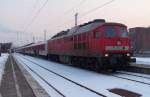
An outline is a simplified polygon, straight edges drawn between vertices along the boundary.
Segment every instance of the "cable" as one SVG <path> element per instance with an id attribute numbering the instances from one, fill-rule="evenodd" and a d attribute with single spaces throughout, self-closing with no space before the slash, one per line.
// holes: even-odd
<path id="1" fill-rule="evenodd" d="M 104 4 L 90 10 L 84 13 L 83 12 L 83 16 L 82 14 L 80 18 L 82 18 L 82 17 L 87 15 L 88 14 L 97 10 L 98 9 L 102 8 L 111 3 L 115 1 L 116 0 L 111 0 L 111 1 L 104 3 Z M 72 21 L 70 20 L 67 21 L 57 26 L 58 27 L 60 27 L 67 23 L 68 25 L 68 22 Z M 82 2 L 83 2 L 83 1 L 82 0 Z"/>
<path id="2" fill-rule="evenodd" d="M 98 9 L 102 8 L 115 1 L 116 0 L 113 0 L 109 1 L 105 3 L 104 4 L 90 10 L 82 14 L 81 17 L 85 16 L 92 12 L 96 11 Z"/>
<path id="3" fill-rule="evenodd" d="M 23 31 L 23 32 L 27 32 L 26 31 L 32 24 L 37 17 L 40 13 L 43 8 L 45 7 L 48 2 L 48 0 L 46 0 L 36 13 L 32 19 L 29 23 L 25 28 Z"/>
<path id="4" fill-rule="evenodd" d="M 69 13 L 74 9 L 81 6 L 83 4 L 84 4 L 86 0 L 82 0 L 79 2 L 80 3 L 76 5 L 72 7 L 72 8 L 65 12 L 65 14 Z"/>
<path id="5" fill-rule="evenodd" d="M 37 6 L 39 0 L 35 0 L 35 3 L 34 3 L 32 8 L 31 9 L 30 13 L 33 13 L 35 10 Z M 25 22 L 29 19 L 27 18 L 24 20 L 23 27 L 25 27 L 26 23 L 28 22 Z M 19 33 L 17 33 L 17 41 L 20 40 L 18 36 Z M 29 17 L 32 15 L 28 14 L 27 13 L 27 17 Z M 22 30 L 24 31 L 25 28 Z M 21 33 L 20 36 L 21 38 Z M 18 41 L 18 43 L 19 43 L 19 42 Z"/>
<path id="6" fill-rule="evenodd" d="M 82 0 L 78 3 L 80 4 L 78 4 L 70 9 L 71 10 L 66 11 L 65 14 L 69 13 L 74 9 L 77 7 L 78 7 L 85 3 L 86 0 Z M 58 27 L 60 27 L 65 24 L 73 20 L 69 20 L 59 25 Z"/>
<path id="7" fill-rule="evenodd" d="M 31 13 L 33 13 L 36 8 L 37 4 L 38 4 L 38 0 L 36 0 L 34 5 L 33 6 L 32 10 L 31 8 Z M 29 13 L 27 17 L 30 17 L 30 15 Z M 27 20 L 28 19 L 24 20 L 27 21 Z M 24 25 L 25 27 L 25 24 Z"/>
<path id="8" fill-rule="evenodd" d="M 111 3 L 115 1 L 116 0 L 112 0 L 110 1 L 109 1 L 105 3 L 104 4 L 90 10 L 82 14 L 80 18 L 82 18 L 82 17 L 87 15 L 92 12 L 96 11 L 98 9 L 102 8 Z M 58 26 L 59 27 L 65 24 L 67 22 L 63 23 L 62 25 Z M 70 20 L 66 22 L 72 21 Z"/>
<path id="9" fill-rule="evenodd" d="M 115 1 L 116 0 L 112 0 L 110 1 L 109 1 L 101 5 L 90 10 L 82 14 L 80 18 L 83 18 L 83 16 L 89 15 L 88 14 L 93 12 L 97 10 L 98 9 L 102 8 Z M 69 20 L 57 26 L 58 27 L 64 26 L 64 24 L 69 24 L 70 21 L 73 21 L 71 20 Z M 83 2 L 85 0 L 81 1 Z"/>
<path id="10" fill-rule="evenodd" d="M 85 3 L 86 0 L 82 0 L 79 2 L 80 3 L 76 5 L 71 8 L 67 11 L 63 13 L 64 15 L 62 16 L 67 15 L 72 11 L 74 10 L 72 9 L 74 9 L 81 6 L 81 5 Z M 67 24 L 71 21 L 73 20 L 71 19 L 72 20 L 65 21 L 65 22 L 57 26 L 58 27 L 60 27 L 67 23 Z"/>

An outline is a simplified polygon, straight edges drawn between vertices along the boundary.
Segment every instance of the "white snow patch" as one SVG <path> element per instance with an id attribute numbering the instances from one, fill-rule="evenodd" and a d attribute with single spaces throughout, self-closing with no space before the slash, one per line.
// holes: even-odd
<path id="1" fill-rule="evenodd" d="M 2 76 L 4 72 L 5 62 L 6 64 L 7 59 L 9 54 L 5 53 L 2 53 L 0 57 L 0 84 L 1 82 Z"/>
<path id="2" fill-rule="evenodd" d="M 93 89 L 98 92 L 107 96 L 108 97 L 120 97 L 120 96 L 115 94 L 108 91 L 108 89 L 119 88 L 124 89 L 137 93 L 141 94 L 144 97 L 149 97 L 150 94 L 149 89 L 150 91 L 150 86 L 139 83 L 134 82 L 123 79 L 116 78 L 112 76 L 102 74 L 93 72 L 68 66 L 63 65 L 61 64 L 48 61 L 41 59 L 28 56 L 24 56 L 19 54 L 15 54 L 16 59 L 21 60 L 22 60 L 27 63 L 31 67 L 35 70 L 48 81 L 53 84 L 64 93 L 66 93 L 66 95 L 71 91 L 72 96 L 69 97 L 85 97 L 85 96 L 86 95 L 86 97 L 95 97 L 90 95 L 89 96 L 83 93 L 82 92 L 82 90 L 76 90 L 75 87 L 72 87 L 72 84 L 68 85 L 69 83 L 63 81 L 62 79 L 58 78 L 39 67 L 29 62 L 22 58 L 23 57 L 25 57 L 46 68 L 54 71 L 57 73 L 69 78 L 83 85 Z M 77 96 L 79 95 L 78 93 L 82 93 L 83 94 L 79 94 L 82 96 Z M 49 87 L 45 87 L 43 84 L 43 88 L 47 88 Z M 75 90 L 74 93 L 70 90 Z M 141 79 L 137 78 L 140 80 L 143 80 Z M 33 76 L 32 72 L 31 73 Z M 126 77 L 128 77 L 127 75 Z M 134 76 L 133 78 L 135 78 Z M 38 78 L 37 80 L 39 80 Z M 88 93 L 87 91 L 86 93 Z M 67 86 L 64 86 L 65 85 Z M 71 87 L 68 87 L 69 86 Z"/>
<path id="3" fill-rule="evenodd" d="M 139 64 L 150 65 L 150 57 L 135 57 L 136 59 L 136 64 Z"/>

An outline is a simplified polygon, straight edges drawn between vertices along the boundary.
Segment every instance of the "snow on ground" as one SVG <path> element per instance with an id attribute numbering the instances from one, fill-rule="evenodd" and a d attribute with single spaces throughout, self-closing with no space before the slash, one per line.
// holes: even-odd
<path id="1" fill-rule="evenodd" d="M 119 97 L 119 95 L 114 94 L 108 91 L 108 89 L 117 88 L 125 89 L 137 93 L 142 94 L 143 97 L 149 97 L 150 94 L 149 89 L 150 91 L 150 86 L 139 83 L 134 82 L 123 79 L 116 78 L 112 76 L 102 74 L 93 72 L 68 66 L 63 65 L 61 64 L 48 61 L 41 59 L 28 56 L 24 56 L 19 54 L 15 54 L 15 56 L 17 60 L 21 60 L 26 63 L 40 74 L 48 81 L 51 83 L 52 83 L 60 90 L 68 96 L 66 97 L 97 97 L 93 95 L 84 90 L 81 89 L 78 90 L 79 87 L 75 86 L 71 86 L 74 85 L 68 82 L 64 82 L 66 81 L 53 75 L 39 67 L 31 63 L 24 59 L 22 58 L 25 57 L 37 63 L 42 66 L 46 67 L 48 69 L 55 71 L 55 72 L 67 77 L 83 85 L 93 89 L 96 91 L 109 97 Z M 49 90 L 49 87 L 44 87 L 46 86 L 42 85 L 46 90 Z M 83 93 L 83 91 L 84 91 L 89 94 L 91 95 L 89 96 Z M 33 74 L 31 71 L 30 73 L 33 75 Z M 34 78 L 37 80 L 40 80 L 38 79 Z M 40 84 L 42 84 L 41 82 Z M 75 90 L 77 91 L 74 91 Z"/>
<path id="2" fill-rule="evenodd" d="M 117 75 L 119 77 L 121 77 L 130 79 L 142 82 L 149 83 L 150 83 L 150 79 L 138 77 L 136 76 L 124 74 L 114 74 Z M 146 78 L 146 75 L 144 75 L 146 74 L 140 75 L 144 77 L 145 76 Z M 130 74 L 135 74 L 133 73 L 127 73 Z M 150 74 L 148 77 L 150 78 Z M 137 73 L 136 75 L 138 75 Z"/>
<path id="3" fill-rule="evenodd" d="M 135 57 L 136 59 L 136 64 L 139 64 L 150 65 L 150 57 Z"/>
<path id="4" fill-rule="evenodd" d="M 50 96 L 51 97 L 63 97 L 61 95 L 57 93 L 57 92 L 46 83 L 35 74 L 30 70 L 27 66 L 23 65 L 26 70 L 32 75 L 35 80 L 36 78 L 36 80 L 46 91 Z"/>
<path id="5" fill-rule="evenodd" d="M 4 70 L 5 64 L 7 60 L 9 54 L 3 53 L 2 54 L 0 57 L 0 82 L 1 84 L 1 80 Z"/>
<path id="6" fill-rule="evenodd" d="M 148 74 L 143 74 L 131 72 L 122 71 L 118 71 L 120 72 L 130 74 L 140 76 L 146 77 L 150 78 L 150 75 Z"/>
<path id="7" fill-rule="evenodd" d="M 38 66 L 37 66 L 34 64 L 26 60 L 24 60 L 20 58 L 22 60 L 27 64 L 29 64 L 27 65 L 31 67 L 29 68 L 35 68 L 33 69 L 39 73 L 39 75 L 40 75 L 46 80 L 50 83 L 55 87 L 56 87 L 63 93 L 68 97 L 100 97 L 96 94 L 93 94 L 93 93 L 82 88 L 76 85 L 71 82 L 69 82 L 66 80 L 54 74 L 49 72 L 44 69 L 43 69 Z M 79 90 L 81 90 L 77 92 L 79 93 L 77 95 L 75 91 L 76 91 Z"/>

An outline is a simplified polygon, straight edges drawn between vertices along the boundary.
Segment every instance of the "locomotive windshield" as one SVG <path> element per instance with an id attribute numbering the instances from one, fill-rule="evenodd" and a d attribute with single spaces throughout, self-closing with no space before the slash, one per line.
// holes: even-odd
<path id="1" fill-rule="evenodd" d="M 128 33 L 126 27 L 119 27 L 107 26 L 104 31 L 105 31 L 105 37 L 117 37 L 115 36 L 124 37 L 128 37 Z"/>
<path id="2" fill-rule="evenodd" d="M 108 37 L 115 37 L 116 35 L 116 29 L 113 27 L 107 27 L 105 30 L 105 36 Z"/>
<path id="3" fill-rule="evenodd" d="M 120 30 L 120 36 L 123 37 L 127 37 L 128 35 L 127 31 L 125 27 L 121 27 Z"/>

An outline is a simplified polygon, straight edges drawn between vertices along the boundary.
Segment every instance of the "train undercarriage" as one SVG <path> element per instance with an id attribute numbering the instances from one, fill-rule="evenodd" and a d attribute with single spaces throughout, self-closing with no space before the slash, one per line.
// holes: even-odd
<path id="1" fill-rule="evenodd" d="M 131 64 L 130 63 L 135 61 L 135 59 L 131 59 L 131 58 L 132 57 L 123 55 L 121 56 L 115 56 L 113 55 L 112 57 L 112 55 L 108 57 L 109 56 L 105 57 L 87 57 L 77 56 L 73 56 L 57 55 L 48 55 L 48 59 L 58 62 L 64 63 L 65 64 L 74 66 L 82 68 L 89 69 L 96 71 L 101 71 L 110 70 L 110 69 L 114 71 L 117 70 L 124 69 L 129 68 L 127 67 Z"/>
<path id="2" fill-rule="evenodd" d="M 42 56 L 38 55 L 39 56 L 32 54 L 26 54 L 29 55 L 39 57 L 50 60 L 57 62 L 58 62 L 69 65 L 77 67 L 91 70 L 99 72 L 104 71 L 110 70 L 114 71 L 122 69 L 127 69 L 130 64 L 130 63 L 135 61 L 135 59 L 131 59 L 131 57 L 130 56 L 122 55 L 117 55 L 109 54 L 109 56 L 97 57 L 88 57 L 76 56 L 72 56 L 60 55 L 50 54 L 46 56 Z"/>

